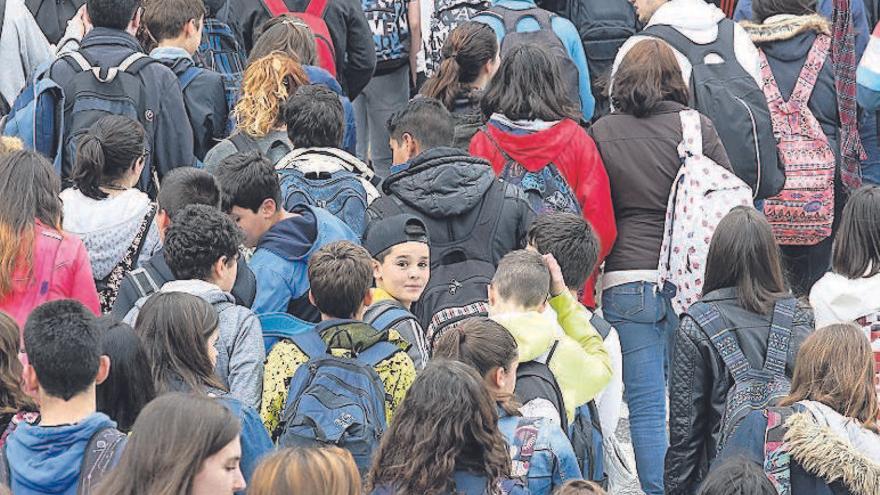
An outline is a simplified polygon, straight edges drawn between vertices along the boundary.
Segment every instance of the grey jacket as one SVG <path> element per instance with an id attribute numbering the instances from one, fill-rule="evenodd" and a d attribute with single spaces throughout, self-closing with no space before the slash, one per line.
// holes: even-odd
<path id="1" fill-rule="evenodd" d="M 251 310 L 242 306 L 235 305 L 233 296 L 221 290 L 216 285 L 200 280 L 179 280 L 167 282 L 163 285 L 159 292 L 183 292 L 197 296 L 209 303 L 219 312 L 219 338 L 215 345 L 218 355 L 215 372 L 234 397 L 249 405 L 259 409 L 262 387 L 265 353 L 260 322 Z M 149 296 L 139 299 L 125 317 L 123 321 L 134 326 L 140 310 Z"/>
<path id="2" fill-rule="evenodd" d="M 52 60 L 54 56 L 51 46 L 22 0 L 7 0 L 5 15 L 0 34 L 0 65 L 3 69 L 0 79 L 0 94 L 11 106 L 20 92 L 34 76 L 36 70 L 39 66 Z"/>

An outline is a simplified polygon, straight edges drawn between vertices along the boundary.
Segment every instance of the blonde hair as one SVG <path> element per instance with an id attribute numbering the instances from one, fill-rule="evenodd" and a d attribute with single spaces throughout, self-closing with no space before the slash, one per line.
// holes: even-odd
<path id="1" fill-rule="evenodd" d="M 323 448 L 293 448 L 281 449 L 264 459 L 254 472 L 248 491 L 248 495 L 271 495 L 285 493 L 301 493 L 305 494 L 320 493 L 327 495 L 360 495 L 361 491 L 360 475 L 351 454 L 347 451 L 337 447 L 325 447 Z"/>
<path id="2" fill-rule="evenodd" d="M 308 79 L 300 64 L 292 58 L 279 51 L 275 51 L 250 63 L 245 71 L 242 83 L 241 96 L 234 111 L 238 129 L 255 138 L 263 137 L 284 121 L 281 108 L 288 97 L 300 86 L 308 84 Z"/>
<path id="3" fill-rule="evenodd" d="M 23 143 L 20 139 L 13 137 L 4 136 L 0 136 L 0 155 L 24 149 Z"/>
<path id="4" fill-rule="evenodd" d="M 571 480 L 567 482 L 554 492 L 554 495 L 586 495 L 590 494 L 601 495 L 605 495 L 608 493 L 594 482 L 585 480 Z"/>

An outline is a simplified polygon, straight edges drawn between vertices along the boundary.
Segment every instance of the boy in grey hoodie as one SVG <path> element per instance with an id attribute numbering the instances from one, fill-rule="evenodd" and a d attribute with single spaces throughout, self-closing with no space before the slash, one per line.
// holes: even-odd
<path id="1" fill-rule="evenodd" d="M 179 212 L 165 235 L 164 254 L 167 263 L 177 280 L 165 283 L 159 292 L 183 292 L 198 296 L 212 304 L 219 317 L 219 338 L 215 345 L 218 357 L 215 371 L 234 397 L 256 408 L 260 406 L 265 353 L 260 322 L 251 309 L 236 305 L 234 297 L 229 293 L 234 283 L 237 269 L 238 247 L 243 237 L 241 232 L 229 218 L 215 208 L 203 205 L 189 205 Z M 149 296 L 139 299 L 125 317 L 124 322 L 135 325 L 140 310 Z"/>

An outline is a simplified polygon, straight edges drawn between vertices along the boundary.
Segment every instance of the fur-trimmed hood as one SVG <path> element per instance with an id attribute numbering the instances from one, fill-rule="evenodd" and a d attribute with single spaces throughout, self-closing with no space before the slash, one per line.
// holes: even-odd
<path id="1" fill-rule="evenodd" d="M 801 16 L 779 15 L 770 17 L 762 23 L 755 23 L 751 21 L 741 21 L 740 25 L 746 30 L 754 43 L 758 44 L 791 39 L 802 33 L 810 31 L 820 34 L 831 35 L 831 27 L 829 21 L 819 14 Z"/>
<path id="2" fill-rule="evenodd" d="M 792 415 L 786 422 L 787 429 L 784 439 L 790 454 L 807 472 L 829 482 L 840 480 L 854 495 L 875 495 L 880 493 L 880 436 L 862 427 L 853 420 L 842 416 L 823 404 L 811 401 L 801 401 L 807 411 Z"/>

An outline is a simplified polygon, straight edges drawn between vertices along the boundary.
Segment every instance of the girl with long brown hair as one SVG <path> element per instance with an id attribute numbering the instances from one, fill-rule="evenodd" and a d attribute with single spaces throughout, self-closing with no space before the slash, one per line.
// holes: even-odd
<path id="1" fill-rule="evenodd" d="M 480 108 L 480 100 L 483 94 L 483 90 L 497 71 L 500 64 L 499 45 L 495 33 L 489 25 L 480 22 L 468 21 L 459 25 L 449 33 L 441 51 L 442 61 L 437 70 L 422 86 L 420 94 L 440 100 L 452 114 L 455 121 L 455 136 L 453 145 L 466 150 L 473 135 L 486 120 Z"/>
<path id="2" fill-rule="evenodd" d="M 737 426 L 727 411 L 737 392 L 734 386 L 747 382 L 746 374 L 763 373 L 767 389 L 772 390 L 771 379 L 780 387 L 791 378 L 795 367 L 795 357 L 803 341 L 814 329 L 812 312 L 808 306 L 797 301 L 788 290 L 782 268 L 781 256 L 770 226 L 762 214 L 753 208 L 740 206 L 730 211 L 716 227 L 707 255 L 702 299 L 688 308 L 675 335 L 669 372 L 670 446 L 666 456 L 666 487 L 676 493 L 694 491 L 706 474 L 706 470 Z M 767 401 L 779 400 L 769 393 Z"/>
<path id="3" fill-rule="evenodd" d="M 517 343 L 511 333 L 499 323 L 487 318 L 470 318 L 458 327 L 445 333 L 435 344 L 434 357 L 456 360 L 473 368 L 482 376 L 484 384 L 496 402 L 499 417 L 498 426 L 512 452 L 522 446 L 525 431 L 534 431 L 534 454 L 525 473 L 520 473 L 517 481 L 527 485 L 530 493 L 538 495 L 550 494 L 568 479 L 581 479 L 581 473 L 576 456 L 568 439 L 558 422 L 560 415 L 548 398 L 538 398 L 528 403 L 529 415 L 541 418 L 523 418 L 518 404 L 514 396 L 519 358 Z M 510 461 L 518 461 L 514 453 Z"/>
<path id="4" fill-rule="evenodd" d="M 21 362 L 18 358 L 18 352 L 20 347 L 19 334 L 19 329 L 14 320 L 4 313 L 0 312 L 0 448 L 2 448 L 6 438 L 22 420 L 33 424 L 39 416 L 35 403 L 23 390 L 21 386 L 23 367 Z"/>
<path id="5" fill-rule="evenodd" d="M 456 361 L 436 360 L 428 365 L 413 383 L 374 455 L 373 465 L 369 474 L 367 488 L 373 495 L 398 495 L 411 494 L 442 495 L 453 493 L 471 495 L 496 494 L 499 482 L 510 474 L 510 460 L 504 438 L 498 428 L 498 414 L 492 397 L 480 377 L 472 367 Z"/>
<path id="6" fill-rule="evenodd" d="M 861 329 L 851 324 L 836 324 L 816 330 L 801 346 L 789 395 L 777 407 L 753 412 L 743 421 L 718 459 L 743 456 L 778 475 L 770 478 L 779 493 L 806 495 L 839 493 L 861 495 L 880 494 L 880 434 L 878 398 L 875 386 L 875 363 L 871 348 Z"/>
<path id="7" fill-rule="evenodd" d="M 61 230 L 62 204 L 59 198 L 60 180 L 50 163 L 41 155 L 32 151 L 16 151 L 0 156 L 0 311 L 6 312 L 22 327 L 30 312 L 39 305 L 50 300 L 69 298 L 78 300 L 95 313 L 100 315 L 100 306 L 86 249 L 78 238 Z"/>
<path id="8" fill-rule="evenodd" d="M 334 446 L 317 448 L 290 448 L 282 449 L 264 459 L 256 470 L 248 491 L 248 495 L 307 494 L 340 495 L 361 495 L 361 478 L 353 458 L 348 451 Z"/>
<path id="9" fill-rule="evenodd" d="M 244 72 L 240 98 L 233 112 L 236 123 L 236 129 L 230 137 L 220 142 L 206 154 L 204 162 L 207 170 L 213 172 L 221 161 L 228 156 L 241 151 L 260 151 L 266 154 L 275 162 L 292 149 L 292 145 L 287 137 L 282 110 L 282 105 L 298 87 L 310 83 L 301 65 L 287 54 L 276 51 L 263 57 L 250 61 Z"/>
<path id="10" fill-rule="evenodd" d="M 239 422 L 231 411 L 216 401 L 209 398 L 190 394 L 174 393 L 157 398 L 145 407 L 134 424 L 130 438 L 118 464 L 100 484 L 97 493 L 101 495 L 131 495 L 148 493 L 152 495 L 229 495 L 245 489 L 246 483 L 239 466 L 242 453 Z"/>

